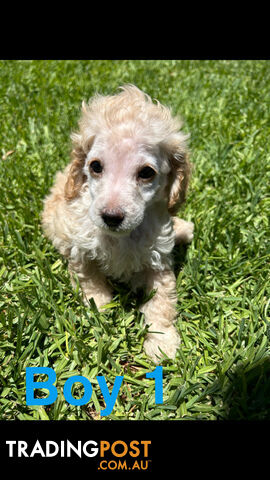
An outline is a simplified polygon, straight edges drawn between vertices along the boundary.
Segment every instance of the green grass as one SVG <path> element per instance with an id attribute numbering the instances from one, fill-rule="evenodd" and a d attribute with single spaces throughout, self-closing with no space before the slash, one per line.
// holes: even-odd
<path id="1" fill-rule="evenodd" d="M 0 209 L 1 221 L 0 378 L 0 419 L 99 419 L 104 402 L 96 380 L 96 375 L 104 375 L 109 386 L 117 374 L 125 377 L 113 412 L 105 419 L 189 419 L 270 419 L 269 302 L 270 124 L 269 61 L 96 61 L 4 61 L 0 62 L 1 168 Z M 190 144 L 194 169 L 187 202 L 180 216 L 195 223 L 195 238 L 189 249 L 180 248 L 175 253 L 178 295 L 178 327 L 182 340 L 176 359 L 163 361 L 164 405 L 155 405 L 154 381 L 144 376 L 155 368 L 143 351 L 145 332 L 142 315 L 137 310 L 138 300 L 125 285 L 116 285 L 114 301 L 106 314 L 83 306 L 79 290 L 75 291 L 71 287 L 65 262 L 42 235 L 40 220 L 43 199 L 52 184 L 55 173 L 69 161 L 70 132 L 77 127 L 81 101 L 86 100 L 95 92 L 113 93 L 121 83 L 132 82 L 180 114 L 185 119 L 184 130 L 191 133 Z M 30 407 L 25 404 L 25 369 L 30 366 L 51 366 L 57 373 L 58 400 L 52 405 L 47 407 Z M 76 374 L 88 377 L 94 386 L 91 402 L 81 407 L 69 406 L 62 395 L 65 379 Z"/>

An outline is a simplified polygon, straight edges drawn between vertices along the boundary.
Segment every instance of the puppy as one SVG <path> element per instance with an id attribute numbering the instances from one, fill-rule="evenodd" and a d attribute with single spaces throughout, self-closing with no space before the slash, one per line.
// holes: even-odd
<path id="1" fill-rule="evenodd" d="M 174 358 L 180 341 L 179 335 L 174 325 L 176 317 L 176 280 L 172 268 L 171 250 L 178 242 L 190 242 L 193 237 L 193 224 L 173 216 L 185 199 L 190 172 L 186 142 L 188 137 L 180 131 L 181 123 L 178 118 L 173 118 L 169 109 L 157 102 L 153 102 L 150 97 L 132 85 L 125 85 L 119 94 L 111 96 L 95 95 L 88 104 L 83 102 L 79 130 L 71 136 L 73 143 L 72 160 L 63 173 L 59 172 L 49 195 L 45 200 L 42 221 L 44 232 L 61 254 L 67 258 L 71 279 L 74 285 L 74 273 L 78 277 L 86 305 L 91 296 L 99 309 L 112 300 L 112 291 L 106 279 L 110 278 L 130 283 L 133 289 L 144 285 L 148 294 L 155 289 L 155 295 L 140 308 L 149 329 L 144 345 L 145 351 L 156 364 L 164 353 L 170 358 Z"/>

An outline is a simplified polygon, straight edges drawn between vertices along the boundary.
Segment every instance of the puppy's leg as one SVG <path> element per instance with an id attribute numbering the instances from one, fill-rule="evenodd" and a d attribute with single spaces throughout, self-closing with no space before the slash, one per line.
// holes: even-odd
<path id="1" fill-rule="evenodd" d="M 173 222 L 173 226 L 175 234 L 175 245 L 177 245 L 181 243 L 190 243 L 193 239 L 194 224 L 192 222 L 186 221 L 177 217 L 173 216 L 175 217 L 172 217 Z"/>
<path id="2" fill-rule="evenodd" d="M 145 314 L 145 323 L 150 326 L 149 331 L 158 333 L 148 333 L 144 345 L 145 350 L 155 363 L 158 363 L 159 359 L 162 355 L 160 349 L 170 358 L 174 358 L 180 342 L 180 338 L 178 332 L 173 324 L 176 317 L 176 310 L 175 308 L 177 300 L 176 289 L 176 281 L 174 273 L 170 269 L 159 272 L 152 271 L 147 274 L 147 294 L 156 289 L 156 292 L 150 300 L 141 307 L 141 311 Z"/>
<path id="3" fill-rule="evenodd" d="M 110 302 L 112 299 L 112 293 L 104 275 L 99 269 L 95 262 L 83 260 L 78 262 L 73 261 L 69 261 L 69 270 L 73 286 L 76 286 L 76 282 L 74 278 L 74 272 L 77 276 L 83 293 L 83 297 L 85 305 L 89 305 L 89 300 L 92 296 L 94 300 L 98 309 Z"/>

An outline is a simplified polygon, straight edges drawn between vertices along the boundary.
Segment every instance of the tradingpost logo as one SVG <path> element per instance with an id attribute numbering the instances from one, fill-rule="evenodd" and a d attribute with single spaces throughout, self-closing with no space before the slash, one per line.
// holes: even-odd
<path id="1" fill-rule="evenodd" d="M 56 457 L 65 458 L 96 458 L 97 462 L 96 464 L 97 470 L 149 470 L 151 463 L 150 452 L 151 440 L 133 440 L 129 441 L 119 440 L 110 441 L 104 440 L 96 441 L 92 440 L 72 442 L 68 440 L 54 441 L 51 440 L 43 441 L 36 440 L 35 444 L 30 444 L 26 441 L 22 440 L 6 440 L 6 444 L 9 458 L 26 458 L 30 461 L 34 458 L 52 458 Z"/>

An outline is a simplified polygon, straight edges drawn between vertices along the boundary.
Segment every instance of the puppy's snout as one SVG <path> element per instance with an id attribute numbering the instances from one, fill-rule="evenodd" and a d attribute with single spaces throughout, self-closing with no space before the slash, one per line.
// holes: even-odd
<path id="1" fill-rule="evenodd" d="M 124 214 L 122 210 L 120 209 L 117 209 L 113 210 L 103 210 L 102 214 L 101 215 L 103 220 L 105 224 L 111 228 L 115 228 L 119 226 L 122 222 L 124 218 Z"/>

